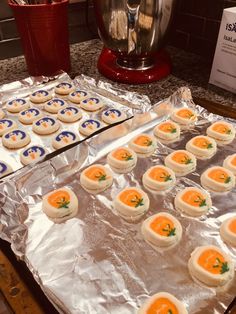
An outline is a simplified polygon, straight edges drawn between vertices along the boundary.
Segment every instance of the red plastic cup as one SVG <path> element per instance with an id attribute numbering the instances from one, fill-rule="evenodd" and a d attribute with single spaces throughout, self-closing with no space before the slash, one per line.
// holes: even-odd
<path id="1" fill-rule="evenodd" d="M 70 70 L 70 53 L 69 44 L 68 21 L 68 0 L 62 0 L 61 2 L 49 4 L 31 5 L 19 5 L 8 2 L 13 11 L 21 40 L 29 74 L 33 76 L 43 75 L 48 76 L 53 75 L 60 70 L 63 70 L 67 72 Z"/>

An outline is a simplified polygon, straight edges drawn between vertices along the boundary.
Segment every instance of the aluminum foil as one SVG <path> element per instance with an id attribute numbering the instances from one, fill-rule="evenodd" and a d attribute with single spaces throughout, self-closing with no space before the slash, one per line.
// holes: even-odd
<path id="1" fill-rule="evenodd" d="M 100 88 L 93 79 L 85 76 L 77 77 L 73 82 L 66 73 L 63 72 L 54 77 L 44 77 L 28 78 L 22 81 L 18 81 L 0 86 L 0 108 L 3 108 L 6 114 L 6 118 L 12 119 L 18 124 L 19 128 L 27 132 L 31 138 L 31 142 L 24 149 L 33 145 L 41 145 L 46 149 L 47 153 L 51 153 L 55 151 L 52 145 L 52 140 L 56 133 L 51 134 L 47 136 L 42 136 L 38 135 L 32 131 L 32 125 L 25 125 L 19 122 L 17 113 L 15 114 L 7 112 L 4 107 L 8 100 L 15 98 L 24 98 L 29 101 L 29 95 L 34 91 L 41 88 L 51 92 L 55 95 L 53 88 L 61 82 L 68 82 L 73 84 L 78 88 L 87 91 L 90 97 L 98 97 L 104 103 L 104 107 L 95 112 L 89 112 L 82 109 L 82 118 L 74 123 L 64 123 L 60 121 L 60 131 L 65 130 L 69 130 L 75 133 L 79 136 L 79 141 L 83 140 L 87 137 L 80 133 L 79 132 L 79 126 L 81 122 L 89 118 L 100 120 L 102 125 L 101 130 L 109 126 L 109 125 L 102 121 L 102 112 L 110 108 L 118 109 L 125 113 L 128 119 L 135 114 L 150 110 L 151 104 L 147 96 L 143 96 L 124 91 L 114 94 L 111 85 L 108 92 L 104 88 Z M 9 150 L 2 145 L 2 141 L 0 136 L 0 160 L 8 163 L 13 169 L 15 171 L 23 167 L 23 166 L 20 160 L 20 151 L 23 149 L 13 150 Z M 44 104 L 36 104 L 30 103 L 31 107 L 36 107 L 42 110 L 43 114 L 46 116 L 52 116 L 56 118 L 57 114 L 52 114 L 44 111 Z M 67 100 L 67 96 L 56 96 L 66 100 L 69 106 L 70 105 L 76 106 L 77 105 Z"/>
<path id="2" fill-rule="evenodd" d="M 182 149 L 191 137 L 205 133 L 206 128 L 213 122 L 223 118 L 208 112 L 201 107 L 195 106 L 190 97 L 185 98 L 184 89 L 179 91 L 155 107 L 158 116 L 153 112 L 137 115 L 132 119 L 109 129 L 46 162 L 39 164 L 33 169 L 28 169 L 15 176 L 13 181 L 8 180 L 5 184 L 0 185 L 0 198 L 2 211 L 10 217 L 3 222 L 1 215 L 2 234 L 12 242 L 12 247 L 16 254 L 22 257 L 47 296 L 61 313 L 102 314 L 127 314 L 136 313 L 141 304 L 150 296 L 163 290 L 171 293 L 185 303 L 190 314 L 223 314 L 235 295 L 236 287 L 236 278 L 228 289 L 218 289 L 201 286 L 192 279 L 188 272 L 187 263 L 191 253 L 197 246 L 214 244 L 220 247 L 236 261 L 236 250 L 226 245 L 219 236 L 219 229 L 221 222 L 235 213 L 236 189 L 224 194 L 211 193 L 213 206 L 207 214 L 199 218 L 190 218 L 175 210 L 173 200 L 178 191 L 188 186 L 199 186 L 201 173 L 211 165 L 221 165 L 226 156 L 235 152 L 236 140 L 223 148 L 219 148 L 216 155 L 209 161 L 199 161 L 195 172 L 185 177 L 178 178 L 177 183 L 171 190 L 163 194 L 154 194 L 147 192 L 150 199 L 150 209 L 140 222 L 130 223 L 123 220 L 112 206 L 112 201 L 119 191 L 128 186 L 135 186 L 143 188 L 141 180 L 143 173 L 151 166 L 163 163 L 164 157 L 175 149 Z M 167 112 L 177 105 L 191 106 L 199 113 L 199 119 L 195 126 L 182 132 L 180 141 L 167 146 L 159 143 L 155 153 L 149 158 L 139 159 L 136 167 L 131 173 L 123 175 L 114 174 L 114 181 L 112 187 L 97 196 L 91 195 L 83 190 L 79 182 L 80 172 L 89 165 L 96 162 L 106 165 L 106 155 L 113 149 L 125 144 L 138 133 L 145 132 L 151 134 L 155 125 L 168 117 L 159 113 Z M 154 251 L 144 240 L 140 231 L 142 221 L 147 217 L 161 210 L 169 212 L 179 219 L 183 228 L 183 237 L 178 246 L 162 253 Z M 53 224 L 42 211 L 42 196 L 52 190 L 64 186 L 71 187 L 79 199 L 79 211 L 77 216 L 63 224 Z M 236 121 L 225 119 L 231 122 L 236 126 Z M 11 198 L 6 198 L 7 193 Z"/>

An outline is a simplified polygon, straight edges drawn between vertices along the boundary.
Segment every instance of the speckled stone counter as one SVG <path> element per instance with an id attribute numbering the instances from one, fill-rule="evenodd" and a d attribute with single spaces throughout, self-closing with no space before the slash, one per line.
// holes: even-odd
<path id="1" fill-rule="evenodd" d="M 112 82 L 112 83 L 120 88 L 148 95 L 153 103 L 168 96 L 180 86 L 189 86 L 194 97 L 202 98 L 225 105 L 236 107 L 236 95 L 209 84 L 208 83 L 210 73 L 211 65 L 208 61 L 199 56 L 194 55 L 172 47 L 168 47 L 167 49 L 172 58 L 173 66 L 173 71 L 171 75 L 155 83 L 142 85 L 125 85 Z M 101 79 L 105 81 L 110 81 L 100 75 L 96 67 L 97 60 L 103 44 L 98 39 L 73 45 L 71 47 L 71 54 L 72 68 L 70 74 L 72 78 L 80 74 L 84 74 L 92 77 L 97 80 Z M 28 76 L 25 63 L 23 56 L 15 58 L 0 61 L 0 84 L 22 79 Z"/>

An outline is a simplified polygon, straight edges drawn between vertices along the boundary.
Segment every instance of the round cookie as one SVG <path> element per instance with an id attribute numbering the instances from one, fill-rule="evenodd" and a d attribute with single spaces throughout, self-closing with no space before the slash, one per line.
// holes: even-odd
<path id="1" fill-rule="evenodd" d="M 234 154 L 229 156 L 224 160 L 223 165 L 223 167 L 227 168 L 229 170 L 236 176 L 236 154 Z"/>
<path id="2" fill-rule="evenodd" d="M 109 188 L 112 185 L 113 181 L 113 176 L 110 170 L 105 167 L 99 164 L 95 164 L 91 166 L 82 171 L 82 172 L 80 176 L 80 182 L 82 187 L 88 192 L 92 194 L 97 194 L 102 192 Z"/>
<path id="3" fill-rule="evenodd" d="M 198 159 L 208 159 L 215 155 L 215 154 L 217 150 L 217 145 L 214 139 L 211 138 L 207 136 L 203 136 L 201 135 L 193 138 L 189 141 L 187 142 L 186 146 L 186 150 L 190 152 L 195 155 Z"/>
<path id="4" fill-rule="evenodd" d="M 55 93 L 61 95 L 67 95 L 73 91 L 74 90 L 74 86 L 71 84 L 67 82 L 61 82 L 63 83 L 59 83 L 55 88 Z"/>
<path id="5" fill-rule="evenodd" d="M 7 102 L 6 106 L 6 110 L 9 112 L 14 113 L 19 113 L 19 112 L 28 108 L 29 108 L 29 104 L 25 99 L 21 98 L 18 98 L 11 100 Z"/>
<path id="6" fill-rule="evenodd" d="M 166 144 L 174 142 L 179 140 L 180 138 L 180 126 L 176 123 L 170 120 L 167 120 L 157 125 L 154 129 L 154 134 L 158 139 L 160 142 Z"/>
<path id="7" fill-rule="evenodd" d="M 12 167 L 5 162 L 4 161 L 0 161 L 0 178 L 1 178 L 13 172 L 13 171 Z"/>
<path id="8" fill-rule="evenodd" d="M 29 144 L 31 140 L 29 135 L 25 132 L 21 130 L 17 129 L 16 129 L 4 134 L 2 138 L 2 142 L 5 147 L 11 149 L 16 149 L 21 148 Z"/>
<path id="9" fill-rule="evenodd" d="M 224 241 L 229 244 L 235 247 L 236 247 L 236 216 L 234 216 L 226 220 L 221 224 L 220 231 L 220 235 L 223 240 Z"/>
<path id="10" fill-rule="evenodd" d="M 71 189 L 65 187 L 53 191 L 47 194 L 43 197 L 42 205 L 42 209 L 43 211 L 48 217 L 51 220 L 55 223 L 61 223 L 76 216 L 79 207 L 78 200 L 75 194 Z"/>
<path id="11" fill-rule="evenodd" d="M 116 123 L 125 120 L 127 117 L 127 115 L 123 112 L 117 109 L 111 108 L 112 109 L 105 110 L 102 114 L 102 119 L 105 123 L 110 124 Z"/>
<path id="12" fill-rule="evenodd" d="M 67 146 L 78 141 L 79 139 L 79 138 L 74 132 L 68 131 L 62 131 L 55 136 L 52 141 L 52 145 L 55 149 L 59 149 L 63 147 Z"/>
<path id="13" fill-rule="evenodd" d="M 45 104 L 44 109 L 46 111 L 50 113 L 54 113 L 52 114 L 59 113 L 57 112 L 67 106 L 67 103 L 63 100 L 58 98 L 54 98 L 52 99 Z"/>
<path id="14" fill-rule="evenodd" d="M 192 124 L 196 122 L 197 120 L 197 115 L 194 110 L 193 110 L 189 108 L 183 108 L 185 107 L 177 109 L 172 113 L 171 118 L 172 120 L 178 123 L 183 126 L 187 126 Z"/>
<path id="15" fill-rule="evenodd" d="M 116 209 L 120 216 L 129 221 L 135 221 L 142 217 L 144 213 L 148 210 L 150 205 L 150 201 L 147 194 L 142 190 L 138 188 L 133 187 L 129 187 L 124 189 L 116 195 L 115 200 L 114 198 L 113 205 L 115 209 Z"/>
<path id="16" fill-rule="evenodd" d="M 5 117 L 5 113 L 1 108 L 0 110 L 0 119 L 3 119 Z"/>
<path id="17" fill-rule="evenodd" d="M 65 108 L 60 110 L 57 115 L 58 119 L 62 121 L 62 122 L 71 123 L 75 122 L 82 118 L 82 113 L 80 109 L 76 107 L 70 106 L 69 106 Z"/>
<path id="18" fill-rule="evenodd" d="M 43 103 L 51 99 L 52 98 L 52 94 L 49 92 L 45 90 L 38 90 L 34 92 L 30 95 L 30 100 L 31 102 L 39 104 L 39 103 Z"/>
<path id="19" fill-rule="evenodd" d="M 144 173 L 142 180 L 143 184 L 148 190 L 155 191 L 164 191 L 169 189 L 175 185 L 176 181 L 175 173 L 170 169 L 166 167 L 161 165 L 157 165 L 150 168 Z"/>
<path id="20" fill-rule="evenodd" d="M 89 97 L 91 98 L 87 98 L 81 101 L 80 105 L 81 107 L 82 108 L 87 111 L 96 111 L 103 107 L 104 105 L 100 100 L 99 98 L 93 97 Z"/>
<path id="21" fill-rule="evenodd" d="M 176 176 L 184 176 L 196 170 L 196 157 L 191 153 L 185 150 L 178 150 L 174 152 L 173 152 L 166 157 L 165 160 L 165 165 L 171 169 L 175 172 Z"/>
<path id="22" fill-rule="evenodd" d="M 129 147 L 138 154 L 138 157 L 145 157 L 149 156 L 153 154 L 157 146 L 157 142 L 155 138 L 154 137 L 147 134 L 140 134 L 133 138 L 129 143 Z"/>
<path id="23" fill-rule="evenodd" d="M 51 117 L 43 117 L 38 120 L 34 121 L 33 124 L 32 128 L 35 133 L 42 135 L 46 135 L 51 134 L 57 131 L 60 127 L 60 126 L 59 122 L 55 119 Z"/>
<path id="24" fill-rule="evenodd" d="M 156 247 L 165 248 L 171 248 L 177 244 L 181 240 L 182 236 L 182 227 L 179 221 L 172 215 L 165 212 L 161 212 L 146 219 L 142 224 L 141 230 L 144 238 L 146 242 L 152 246 Z"/>
<path id="25" fill-rule="evenodd" d="M 28 124 L 32 124 L 33 122 L 43 116 L 42 112 L 39 109 L 35 108 L 30 108 L 23 111 L 21 111 L 18 115 L 18 120 L 22 123 L 28 125 Z"/>
<path id="26" fill-rule="evenodd" d="M 234 188 L 235 184 L 235 178 L 233 173 L 229 170 L 223 167 L 215 166 L 216 167 L 212 167 L 208 168 L 205 172 L 204 171 L 200 178 L 201 184 L 203 187 L 209 190 L 217 192 L 224 192 L 229 191 Z"/>
<path id="27" fill-rule="evenodd" d="M 204 284 L 208 286 L 216 287 L 221 286 L 225 284 L 231 280 L 234 276 L 234 264 L 231 258 L 226 254 L 219 248 L 215 246 L 211 245 L 209 246 L 205 246 L 197 247 L 192 253 L 188 263 L 188 267 L 189 271 L 193 278 L 195 278 Z"/>
<path id="28" fill-rule="evenodd" d="M 101 129 L 102 125 L 100 121 L 98 120 L 92 119 L 88 119 L 86 120 L 81 122 L 81 124 L 79 126 L 79 132 L 86 136 L 88 136 L 92 134 L 100 129 Z"/>
<path id="29" fill-rule="evenodd" d="M 226 145 L 230 143 L 234 140 L 235 136 L 235 129 L 233 125 L 227 122 L 223 121 L 217 121 L 210 126 L 208 127 L 206 132 L 208 136 L 213 138 L 219 146 Z"/>
<path id="30" fill-rule="evenodd" d="M 88 93 L 86 91 L 80 90 L 79 91 L 78 89 L 73 92 L 69 94 L 68 99 L 70 101 L 77 104 L 80 104 L 81 101 L 87 97 L 88 97 Z"/>
<path id="31" fill-rule="evenodd" d="M 25 148 L 25 149 L 21 151 L 20 156 L 21 163 L 24 165 L 28 165 L 29 164 L 38 162 L 38 161 L 43 159 L 46 155 L 47 152 L 46 151 L 43 147 L 37 145 L 33 145 L 33 146 Z"/>
<path id="32" fill-rule="evenodd" d="M 178 300 L 177 298 L 170 294 L 166 292 L 161 292 L 154 295 L 147 300 L 141 307 L 138 311 L 137 314 L 152 314 L 156 313 L 165 314 L 188 314 L 188 312 L 185 307 L 183 303 Z"/>
<path id="33" fill-rule="evenodd" d="M 205 191 L 201 189 L 194 187 L 189 187 L 179 191 L 174 200 L 175 207 L 178 211 L 183 212 L 188 215 L 194 217 L 198 217 L 208 212 L 212 206 L 212 201 L 210 195 Z"/>
<path id="34" fill-rule="evenodd" d="M 1 119 L 0 122 L 0 136 L 1 136 L 6 133 L 10 131 L 11 130 L 15 129 L 17 126 L 16 122 L 14 120 L 8 119 Z"/>
<path id="35" fill-rule="evenodd" d="M 127 173 L 129 172 L 136 166 L 137 162 L 137 157 L 136 153 L 132 150 L 126 147 L 119 147 L 108 154 L 107 158 L 107 162 L 114 172 L 119 173 Z"/>

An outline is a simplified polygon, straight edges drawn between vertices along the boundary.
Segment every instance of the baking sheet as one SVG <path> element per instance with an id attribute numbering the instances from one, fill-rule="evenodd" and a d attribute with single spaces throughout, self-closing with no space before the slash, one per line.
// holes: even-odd
<path id="1" fill-rule="evenodd" d="M 219 235 L 219 229 L 221 222 L 235 213 L 236 189 L 224 194 L 211 193 L 213 206 L 207 214 L 199 218 L 189 218 L 176 211 L 173 205 L 173 200 L 178 191 L 187 186 L 199 186 L 200 175 L 209 165 L 209 161 L 198 161 L 197 170 L 185 177 L 177 178 L 177 184 L 163 195 L 148 193 L 151 202 L 150 209 L 140 222 L 134 223 L 125 222 L 112 207 L 112 201 L 119 191 L 128 186 L 135 186 L 143 188 L 141 178 L 146 169 L 155 164 L 162 164 L 166 155 L 174 149 L 184 148 L 186 143 L 190 138 L 199 134 L 204 134 L 209 124 L 222 118 L 208 112 L 199 106 L 195 106 L 191 100 L 181 98 L 183 93 L 179 91 L 169 99 L 161 103 L 154 111 L 158 111 L 177 105 L 183 105 L 195 108 L 199 114 L 199 119 L 194 128 L 183 131 L 180 141 L 167 147 L 159 143 L 156 151 L 150 158 L 139 159 L 136 167 L 131 173 L 123 175 L 114 174 L 114 182 L 111 188 L 96 196 L 90 195 L 82 189 L 79 183 L 79 175 L 82 169 L 95 162 L 106 164 L 106 154 L 115 148 L 125 144 L 138 133 L 147 132 L 151 134 L 155 125 L 166 118 L 166 116 L 158 117 L 152 112 L 136 116 L 132 119 L 114 127 L 48 161 L 38 165 L 34 169 L 23 172 L 14 178 L 14 182 L 10 181 L 0 186 L 0 199 L 2 208 L 12 221 L 10 228 L 2 224 L 2 233 L 11 240 L 14 251 L 23 257 L 29 268 L 49 299 L 54 303 L 61 313 L 72 313 L 127 314 L 136 313 L 140 305 L 150 296 L 160 291 L 166 291 L 173 294 L 185 303 L 190 314 L 222 314 L 233 299 L 236 289 L 236 279 L 227 291 L 197 285 L 188 274 L 187 263 L 191 253 L 196 246 L 213 244 L 220 247 L 236 261 L 236 250 L 223 243 Z M 178 246 L 161 254 L 155 251 L 144 241 L 140 229 L 143 219 L 161 210 L 169 212 L 179 219 L 183 227 L 183 238 Z M 79 211 L 77 217 L 59 225 L 52 223 L 41 210 L 42 196 L 52 190 L 64 186 L 72 188 L 79 200 Z M 224 158 L 235 151 L 236 140 L 231 144 L 219 149 L 217 153 L 210 161 L 210 165 L 221 165 Z M 12 202 L 5 203 L 7 193 L 13 197 Z M 226 119 L 235 125 L 235 121 Z"/>

